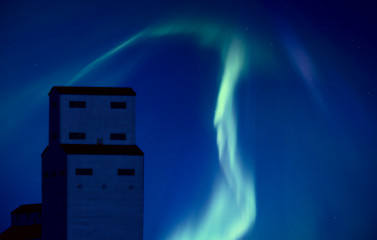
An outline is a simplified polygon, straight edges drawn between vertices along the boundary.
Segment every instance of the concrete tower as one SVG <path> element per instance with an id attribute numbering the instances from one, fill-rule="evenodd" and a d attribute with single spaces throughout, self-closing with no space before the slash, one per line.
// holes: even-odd
<path id="1" fill-rule="evenodd" d="M 42 240 L 59 239 L 77 240 L 82 239 L 129 239 L 141 240 L 143 236 L 143 204 L 144 154 L 135 144 L 135 92 L 130 88 L 78 87 L 53 87 L 49 94 L 49 145 L 42 154 Z"/>

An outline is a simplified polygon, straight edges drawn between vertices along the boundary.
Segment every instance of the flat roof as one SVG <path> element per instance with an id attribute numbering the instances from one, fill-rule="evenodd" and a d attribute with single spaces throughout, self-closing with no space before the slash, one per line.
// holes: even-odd
<path id="1" fill-rule="evenodd" d="M 68 154 L 89 154 L 110 155 L 145 155 L 137 145 L 111 145 L 89 144 L 60 144 L 60 145 L 64 151 Z"/>
<path id="2" fill-rule="evenodd" d="M 19 214 L 28 213 L 37 212 L 41 212 L 42 208 L 42 204 L 40 203 L 36 204 L 28 204 L 22 205 L 17 208 L 10 213 L 13 214 Z"/>
<path id="3" fill-rule="evenodd" d="M 132 88 L 126 87 L 75 87 L 57 86 L 53 86 L 49 93 L 49 96 L 52 92 L 54 90 L 61 94 L 83 95 L 109 95 L 128 96 L 136 96 L 136 94 Z"/>

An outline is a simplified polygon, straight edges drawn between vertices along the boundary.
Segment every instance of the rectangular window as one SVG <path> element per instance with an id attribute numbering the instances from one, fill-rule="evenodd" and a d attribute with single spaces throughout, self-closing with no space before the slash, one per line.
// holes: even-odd
<path id="1" fill-rule="evenodd" d="M 118 169 L 118 175 L 125 176 L 134 176 L 135 174 L 135 169 Z"/>
<path id="2" fill-rule="evenodd" d="M 76 175 L 93 175 L 93 169 L 89 168 L 76 168 Z"/>
<path id="3" fill-rule="evenodd" d="M 111 102 L 111 108 L 121 109 L 125 109 L 126 107 L 126 102 Z"/>
<path id="4" fill-rule="evenodd" d="M 113 140 L 126 140 L 126 134 L 116 134 L 112 133 L 110 136 L 110 139 Z"/>
<path id="5" fill-rule="evenodd" d="M 72 108 L 86 108 L 86 102 L 84 101 L 70 101 L 69 103 L 69 107 Z"/>
<path id="6" fill-rule="evenodd" d="M 70 132 L 69 135 L 69 139 L 85 139 L 86 137 L 85 133 Z"/>

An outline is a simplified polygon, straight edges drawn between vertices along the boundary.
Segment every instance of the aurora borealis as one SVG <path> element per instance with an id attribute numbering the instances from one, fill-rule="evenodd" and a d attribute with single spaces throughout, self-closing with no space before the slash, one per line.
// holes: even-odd
<path id="1" fill-rule="evenodd" d="M 226 181 L 218 181 L 215 189 L 212 195 L 210 203 L 203 217 L 195 220 L 194 226 L 178 226 L 178 230 L 168 239 L 239 239 L 246 233 L 255 221 L 256 213 L 256 209 L 253 174 L 250 170 L 248 171 L 242 170 L 242 165 L 241 160 L 237 154 L 237 132 L 235 114 L 233 108 L 234 92 L 237 81 L 243 69 L 246 64 L 244 55 L 247 54 L 244 46 L 247 42 L 229 29 L 226 29 L 218 24 L 209 24 L 202 20 L 202 22 L 185 19 L 187 20 L 176 21 L 172 24 L 168 23 L 147 30 L 132 37 L 86 66 L 83 70 L 70 81 L 68 85 L 74 84 L 100 64 L 106 61 L 114 55 L 141 39 L 146 38 L 183 34 L 194 35 L 196 40 L 203 45 L 217 48 L 219 55 L 224 54 L 223 68 L 224 68 L 214 116 L 214 124 L 217 131 L 217 142 L 220 162 L 225 176 Z M 229 35 L 229 39 L 225 37 Z"/>
<path id="2" fill-rule="evenodd" d="M 3 3 L 2 18 L 2 79 L 1 110 L 3 117 L 1 127 L 2 134 L 0 191 L 3 196 L 0 220 L 0 231 L 9 226 L 9 212 L 21 204 L 41 201 L 40 154 L 47 142 L 48 120 L 48 90 L 55 85 L 90 86 L 130 86 L 137 92 L 137 144 L 145 151 L 145 210 L 144 239 L 372 239 L 377 236 L 374 227 L 377 211 L 377 186 L 375 145 L 377 141 L 375 101 L 377 53 L 374 43 L 375 35 L 367 30 L 374 25 L 370 8 L 331 4 L 286 2 L 280 7 L 274 3 L 219 3 L 215 6 L 209 4 L 159 3 L 77 3 L 54 4 L 42 1 L 37 3 Z M 349 13 L 360 24 L 350 25 L 349 17 Z"/>

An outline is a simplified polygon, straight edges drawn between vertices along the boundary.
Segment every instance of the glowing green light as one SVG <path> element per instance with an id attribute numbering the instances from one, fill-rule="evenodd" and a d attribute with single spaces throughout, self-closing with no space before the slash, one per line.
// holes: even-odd
<path id="1" fill-rule="evenodd" d="M 221 24 L 209 22 L 185 20 L 181 20 L 152 27 L 134 36 L 95 60 L 86 67 L 67 84 L 70 85 L 74 83 L 101 63 L 120 51 L 140 40 L 171 35 L 183 35 L 192 36 L 202 46 L 216 48 L 223 59 L 223 70 L 214 119 L 214 125 L 217 131 L 217 142 L 219 154 L 219 160 L 226 178 L 218 180 L 211 196 L 211 200 L 201 218 L 193 221 L 188 221 L 181 226 L 177 226 L 168 239 L 177 240 L 208 240 L 212 239 L 219 240 L 224 239 L 228 240 L 241 238 L 252 226 L 256 217 L 256 205 L 253 175 L 242 170 L 241 161 L 237 153 L 237 133 L 236 118 L 233 107 L 235 87 L 245 65 L 246 49 L 247 42 L 238 36 L 235 32 Z"/>

